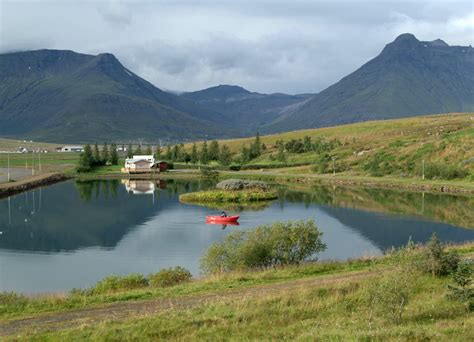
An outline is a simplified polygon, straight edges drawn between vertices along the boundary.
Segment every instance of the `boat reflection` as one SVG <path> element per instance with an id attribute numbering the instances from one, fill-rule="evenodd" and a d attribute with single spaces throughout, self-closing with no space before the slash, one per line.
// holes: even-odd
<path id="1" fill-rule="evenodd" d="M 206 221 L 206 224 L 211 225 L 217 225 L 221 226 L 221 229 L 225 229 L 226 227 L 230 225 L 231 226 L 238 226 L 240 225 L 238 221 L 230 222 L 226 222 L 226 224 L 223 224 L 219 222 Z"/>

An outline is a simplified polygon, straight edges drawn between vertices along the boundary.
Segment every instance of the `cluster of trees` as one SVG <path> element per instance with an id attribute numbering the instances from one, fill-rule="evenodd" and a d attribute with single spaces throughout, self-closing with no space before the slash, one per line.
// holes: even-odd
<path id="1" fill-rule="evenodd" d="M 168 145 L 164 154 L 158 146 L 155 153 L 155 157 L 165 159 L 169 161 L 190 163 L 195 164 L 207 164 L 212 161 L 216 161 L 225 166 L 229 165 L 232 161 L 232 155 L 228 146 L 224 145 L 220 146 L 217 140 L 212 140 L 209 145 L 207 141 L 204 141 L 199 150 L 195 142 L 193 143 L 191 152 L 186 151 L 183 144 L 177 144 L 173 146 Z"/>
<path id="2" fill-rule="evenodd" d="M 139 144 L 135 150 L 133 150 L 133 146 L 130 144 L 129 143 L 127 150 L 127 158 L 131 158 L 135 155 L 144 155 L 142 154 L 148 155 L 152 155 L 153 153 L 152 149 L 150 145 L 147 145 L 146 149 L 145 149 L 140 145 Z M 159 146 L 158 144 L 158 148 L 159 150 Z"/>
<path id="3" fill-rule="evenodd" d="M 105 144 L 104 142 L 101 151 L 96 143 L 93 148 L 88 144 L 84 147 L 84 152 L 81 153 L 76 170 L 79 172 L 87 172 L 91 171 L 93 167 L 99 166 L 110 165 L 118 165 L 118 161 L 119 159 L 117 151 L 117 147 L 114 143 L 110 145 L 110 150 L 106 142 Z"/>
<path id="4" fill-rule="evenodd" d="M 303 139 L 292 139 L 285 143 L 281 140 L 276 142 L 276 147 L 279 148 L 283 146 L 286 151 L 292 153 L 296 153 L 315 152 L 319 154 L 331 151 L 342 144 L 338 139 L 334 139 L 327 141 L 321 138 L 317 138 L 314 142 L 310 136 L 304 136 Z"/>

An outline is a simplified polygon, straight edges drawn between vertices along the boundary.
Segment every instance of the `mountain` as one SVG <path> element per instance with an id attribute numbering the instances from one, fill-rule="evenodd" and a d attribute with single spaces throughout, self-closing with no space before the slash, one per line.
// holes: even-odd
<path id="1" fill-rule="evenodd" d="M 473 47 L 450 46 L 440 39 L 431 42 L 419 41 L 413 34 L 402 34 L 384 48 L 379 55 L 352 73 L 313 97 L 293 112 L 268 124 L 264 131 L 284 131 L 310 127 L 330 126 L 361 121 L 395 118 L 428 114 L 474 111 L 474 51 Z"/>
<path id="2" fill-rule="evenodd" d="M 98 140 L 116 140 L 123 141 L 136 139 L 155 140 L 165 138 L 194 139 L 208 137 L 219 137 L 238 134 L 215 123 L 220 118 L 219 114 L 199 106 L 187 99 L 162 91 L 124 67 L 112 54 L 100 54 L 96 56 L 60 50 L 39 50 L 34 51 L 0 54 L 0 135 L 58 142 L 90 142 Z"/>
<path id="3" fill-rule="evenodd" d="M 261 129 L 262 126 L 279 118 L 301 106 L 312 95 L 288 95 L 279 93 L 269 94 L 262 94 L 255 92 L 251 92 L 241 87 L 232 85 L 220 85 L 199 91 L 184 93 L 181 96 L 194 102 L 211 111 L 221 113 L 221 119 L 223 124 L 228 124 L 236 127 L 245 134 L 252 134 Z"/>

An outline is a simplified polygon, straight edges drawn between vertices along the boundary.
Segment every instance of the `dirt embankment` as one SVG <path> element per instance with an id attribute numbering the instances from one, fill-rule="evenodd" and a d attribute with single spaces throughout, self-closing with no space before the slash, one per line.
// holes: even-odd
<path id="1" fill-rule="evenodd" d="M 0 184 L 0 198 L 2 198 L 10 196 L 26 191 L 36 188 L 60 182 L 71 178 L 63 174 L 53 173 L 47 173 L 25 179 L 20 181 L 9 183 Z"/>

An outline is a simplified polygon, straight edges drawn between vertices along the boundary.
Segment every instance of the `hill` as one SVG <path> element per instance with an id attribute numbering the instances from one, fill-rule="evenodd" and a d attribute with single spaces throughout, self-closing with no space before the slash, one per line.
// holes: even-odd
<path id="1" fill-rule="evenodd" d="M 374 121 L 315 129 L 301 130 L 259 137 L 266 148 L 260 156 L 240 165 L 242 169 L 283 168 L 274 172 L 301 174 L 332 174 L 333 170 L 332 156 L 335 158 L 334 166 L 338 175 L 357 176 L 379 176 L 390 175 L 396 178 L 412 179 L 421 175 L 422 161 L 426 161 L 426 173 L 430 167 L 443 169 L 464 170 L 458 176 L 454 173 L 452 178 L 461 178 L 474 172 L 474 125 L 473 114 L 459 114 L 452 113 L 445 115 L 425 116 L 392 120 Z M 241 163 L 243 146 L 248 148 L 254 141 L 254 137 L 241 139 L 220 140 L 219 145 L 228 145 L 236 163 Z M 283 146 L 283 160 L 279 159 L 279 143 Z M 305 138 L 309 140 L 310 146 L 305 148 Z M 184 146 L 191 151 L 191 143 Z M 436 175 L 432 178 L 443 178 L 448 177 Z M 201 144 L 197 144 L 199 149 Z"/>
<path id="2" fill-rule="evenodd" d="M 230 125 L 244 131 L 247 135 L 262 129 L 263 126 L 283 116 L 287 113 L 293 111 L 303 104 L 311 96 L 310 94 L 298 95 L 290 95 L 278 93 L 270 94 L 262 94 L 255 92 L 251 92 L 239 86 L 225 85 L 221 85 L 198 91 L 185 93 L 180 96 L 191 100 L 211 111 L 221 113 L 220 121 L 224 124 Z"/>
<path id="3" fill-rule="evenodd" d="M 474 111 L 474 51 L 473 47 L 450 46 L 440 39 L 430 42 L 417 40 L 412 34 L 402 34 L 384 48 L 379 55 L 352 73 L 313 97 L 290 115 L 278 119 L 267 126 L 266 131 L 285 131 L 304 128 L 329 126 L 362 121 L 382 119 L 390 119 L 427 114 Z"/>
<path id="4" fill-rule="evenodd" d="M 184 98 L 162 91 L 125 68 L 112 54 L 101 54 L 94 56 L 59 50 L 39 50 L 5 54 L 0 55 L 0 135 L 56 142 L 85 142 L 99 140 L 118 140 L 122 141 L 142 139 L 154 141 L 165 138 L 180 139 L 231 135 L 235 133 L 214 123 L 218 114 L 203 108 Z"/>

